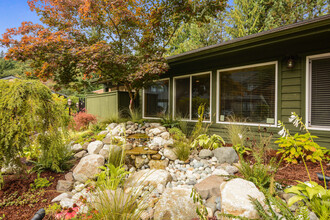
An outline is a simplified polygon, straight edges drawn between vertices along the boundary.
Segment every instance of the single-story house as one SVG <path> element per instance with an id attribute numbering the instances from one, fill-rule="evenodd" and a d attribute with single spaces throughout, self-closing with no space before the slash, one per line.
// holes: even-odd
<path id="1" fill-rule="evenodd" d="M 179 116 L 194 123 L 198 118 L 198 107 L 201 103 L 205 103 L 205 122 L 212 123 L 209 131 L 224 135 L 224 129 L 227 124 L 232 122 L 227 121 L 228 116 L 233 115 L 246 119 L 242 124 L 250 127 L 256 131 L 260 126 L 277 133 L 278 120 L 284 121 L 292 132 L 299 131 L 288 122 L 291 112 L 295 112 L 301 116 L 312 134 L 319 136 L 319 143 L 323 146 L 330 148 L 330 15 L 304 21 L 206 47 L 187 52 L 167 58 L 170 68 L 168 72 L 162 76 L 155 86 L 148 88 L 143 91 L 141 103 L 143 117 L 149 119 L 158 118 L 162 115 L 169 114 L 175 117 Z"/>

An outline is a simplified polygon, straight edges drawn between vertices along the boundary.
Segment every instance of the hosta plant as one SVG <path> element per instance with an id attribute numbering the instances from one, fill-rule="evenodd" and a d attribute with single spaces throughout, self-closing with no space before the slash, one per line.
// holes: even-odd
<path id="1" fill-rule="evenodd" d="M 206 135 L 208 134 L 203 134 L 201 135 L 200 135 L 192 142 L 191 147 L 194 148 L 200 147 L 206 149 L 215 149 L 220 147 L 224 145 L 225 143 L 224 139 L 221 136 L 214 134 L 212 136 Z"/>

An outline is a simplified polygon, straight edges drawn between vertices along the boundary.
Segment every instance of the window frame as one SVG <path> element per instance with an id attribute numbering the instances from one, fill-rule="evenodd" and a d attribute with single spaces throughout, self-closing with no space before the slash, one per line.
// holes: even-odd
<path id="1" fill-rule="evenodd" d="M 189 119 L 181 119 L 182 121 L 193 122 L 198 122 L 198 120 L 193 120 L 192 117 L 192 78 L 193 76 L 204 75 L 209 74 L 210 78 L 210 119 L 208 120 L 203 120 L 203 122 L 210 123 L 212 122 L 212 71 L 205 71 L 207 72 L 202 72 L 191 74 L 182 75 L 174 77 L 173 78 L 173 101 L 172 116 L 174 120 L 175 118 L 175 111 L 176 105 L 175 107 L 176 99 L 176 79 L 185 78 L 189 78 L 190 82 L 190 86 L 189 97 L 190 101 L 189 102 Z"/>
<path id="2" fill-rule="evenodd" d="M 312 125 L 310 124 L 311 116 L 311 101 L 312 95 L 311 97 L 312 87 L 312 79 L 311 81 L 312 73 L 312 61 L 324 58 L 330 58 L 330 53 L 321 53 L 323 54 L 318 54 L 314 55 L 306 56 L 306 89 L 305 100 L 306 104 L 305 109 L 306 113 L 305 122 L 306 127 L 311 130 L 330 131 L 330 125 L 328 126 L 324 126 Z"/>
<path id="3" fill-rule="evenodd" d="M 145 88 L 143 88 L 142 101 L 142 118 L 145 119 L 162 119 L 159 117 L 151 117 L 145 116 Z M 170 78 L 163 78 L 161 79 L 155 80 L 155 82 L 164 81 L 168 80 L 168 104 L 170 110 L 170 85 L 171 81 Z"/>
<path id="4" fill-rule="evenodd" d="M 216 103 L 216 123 L 219 124 L 233 124 L 251 126 L 256 126 L 273 127 L 277 127 L 278 121 L 278 61 L 272 61 L 268 62 L 254 64 L 241 66 L 223 69 L 218 69 L 217 72 L 217 84 Z M 236 70 L 247 68 L 263 66 L 271 65 L 275 65 L 275 95 L 274 124 L 254 123 L 234 122 L 219 121 L 220 113 L 220 80 L 220 73 L 222 72 Z"/>

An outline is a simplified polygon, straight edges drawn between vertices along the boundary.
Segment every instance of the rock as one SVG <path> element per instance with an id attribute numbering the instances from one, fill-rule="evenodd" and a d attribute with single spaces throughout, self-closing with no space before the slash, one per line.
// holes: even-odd
<path id="1" fill-rule="evenodd" d="M 133 147 L 134 146 L 130 143 L 126 143 L 125 148 L 126 152 L 127 150 L 131 150 Z"/>
<path id="2" fill-rule="evenodd" d="M 309 214 L 310 220 L 319 220 L 319 219 L 314 212 L 310 212 L 310 216 Z"/>
<path id="3" fill-rule="evenodd" d="M 109 158 L 109 150 L 104 148 L 102 148 L 99 153 L 99 155 L 103 156 L 105 158 Z"/>
<path id="4" fill-rule="evenodd" d="M 75 154 L 74 157 L 74 158 L 79 159 L 83 157 L 87 154 L 87 151 L 83 150 L 84 151 L 81 151 Z"/>
<path id="5" fill-rule="evenodd" d="M 171 175 L 166 171 L 161 169 L 156 170 L 156 169 L 146 169 L 137 172 L 131 175 L 127 180 L 125 186 L 128 187 L 138 186 L 142 184 L 145 185 L 152 185 L 156 188 L 158 184 L 162 184 L 164 186 L 172 179 Z"/>
<path id="6" fill-rule="evenodd" d="M 109 131 L 115 128 L 118 124 L 116 123 L 112 123 L 108 125 L 106 129 L 108 131 Z"/>
<path id="7" fill-rule="evenodd" d="M 83 150 L 87 150 L 89 143 L 90 142 L 87 142 L 82 145 Z"/>
<path id="8" fill-rule="evenodd" d="M 261 204 L 265 208 L 264 202 L 265 198 L 264 194 L 258 190 L 254 183 L 240 178 L 236 178 L 226 182 L 222 183 L 220 187 L 221 197 L 221 210 L 225 213 L 248 218 L 253 219 L 258 219 L 259 216 L 249 198 L 250 195 L 253 198 L 258 200 Z"/>
<path id="9" fill-rule="evenodd" d="M 152 155 L 151 158 L 155 160 L 160 160 L 162 156 L 159 154 L 154 154 L 156 155 Z"/>
<path id="10" fill-rule="evenodd" d="M 108 133 L 108 131 L 106 130 L 99 132 L 98 135 L 107 135 Z"/>
<path id="11" fill-rule="evenodd" d="M 149 127 L 152 128 L 159 127 L 162 125 L 159 123 L 149 123 Z M 146 126 L 147 126 L 147 125 L 146 124 Z"/>
<path id="12" fill-rule="evenodd" d="M 91 142 L 88 146 L 87 149 L 89 154 L 91 155 L 92 154 L 98 154 L 101 149 L 102 149 L 103 145 L 104 145 L 102 141 L 93 141 L 95 142 Z"/>
<path id="13" fill-rule="evenodd" d="M 160 137 L 163 138 L 165 140 L 169 140 L 170 138 L 170 133 L 166 131 L 162 133 L 161 132 Z"/>
<path id="14" fill-rule="evenodd" d="M 146 161 L 145 158 L 144 158 L 141 156 L 136 156 L 135 161 L 135 166 L 138 170 L 139 169 L 144 165 L 145 165 Z"/>
<path id="15" fill-rule="evenodd" d="M 56 189 L 59 192 L 68 192 L 72 190 L 73 182 L 71 181 L 63 180 L 59 180 L 57 184 Z"/>
<path id="16" fill-rule="evenodd" d="M 165 147 L 164 150 L 164 156 L 169 159 L 174 161 L 175 159 L 176 161 L 177 157 L 173 150 L 174 149 L 168 148 L 170 147 Z"/>
<path id="17" fill-rule="evenodd" d="M 147 149 L 149 150 L 145 150 L 144 147 L 136 147 L 131 150 L 126 151 L 126 155 L 150 155 L 157 154 L 158 152 L 158 151 Z"/>
<path id="18" fill-rule="evenodd" d="M 148 133 L 149 136 L 156 136 L 162 133 L 162 131 L 158 128 L 152 128 L 154 129 L 150 129 Z"/>
<path id="19" fill-rule="evenodd" d="M 64 199 L 68 199 L 66 198 L 70 199 L 72 197 L 71 193 L 70 193 L 64 192 L 66 193 L 63 193 L 54 198 L 51 202 L 53 203 L 54 202 L 59 202 Z"/>
<path id="20" fill-rule="evenodd" d="M 168 165 L 169 161 L 167 160 L 150 160 L 148 164 L 148 165 L 150 168 L 151 169 L 166 169 L 166 168 Z"/>
<path id="21" fill-rule="evenodd" d="M 73 175 L 74 179 L 80 182 L 84 182 L 91 178 L 94 178 L 96 174 L 97 174 L 101 171 L 99 168 L 99 167 L 104 165 L 105 160 L 103 156 L 94 154 L 93 154 L 82 158 L 79 163 L 76 167 L 73 172 Z"/>
<path id="22" fill-rule="evenodd" d="M 220 168 L 221 169 L 218 168 L 216 169 L 212 172 L 212 176 L 213 175 L 225 176 L 223 175 L 227 176 L 230 174 L 228 172 Z"/>
<path id="23" fill-rule="evenodd" d="M 125 125 L 124 124 L 120 124 L 116 126 L 116 127 L 109 131 L 108 135 L 107 136 L 107 137 L 116 136 L 120 136 L 124 134 L 125 129 Z"/>
<path id="24" fill-rule="evenodd" d="M 180 188 L 166 188 L 164 192 L 161 196 L 159 200 L 154 209 L 154 219 L 156 220 L 167 219 L 165 220 L 188 219 L 192 219 L 197 218 L 198 220 L 198 216 L 196 213 L 196 208 L 197 206 L 190 197 L 191 191 L 190 189 Z"/>
<path id="25" fill-rule="evenodd" d="M 61 200 L 60 203 L 61 207 L 64 208 L 72 208 L 74 204 L 74 201 L 72 199 L 68 198 L 65 198 Z"/>
<path id="26" fill-rule="evenodd" d="M 226 163 L 232 164 L 238 162 L 239 159 L 237 154 L 235 150 L 233 148 L 229 147 L 220 147 L 222 148 L 218 148 L 214 150 L 213 151 L 214 155 L 217 159 L 219 164 Z"/>
<path id="27" fill-rule="evenodd" d="M 207 149 L 202 149 L 199 154 L 199 157 L 203 159 L 210 157 L 213 157 L 213 152 L 211 150 Z"/>
<path id="28" fill-rule="evenodd" d="M 224 178 L 219 176 L 218 176 L 213 175 L 208 177 L 194 186 L 194 187 L 199 194 L 200 194 L 203 199 L 207 199 L 214 196 L 220 196 L 220 185 L 224 182 Z"/>
<path id="29" fill-rule="evenodd" d="M 112 144 L 112 138 L 113 137 L 110 136 L 106 137 L 102 140 L 104 144 L 108 145 Z"/>
<path id="30" fill-rule="evenodd" d="M 75 152 L 79 152 L 79 151 L 83 150 L 82 146 L 79 144 L 74 144 L 71 148 L 71 150 Z"/>
<path id="31" fill-rule="evenodd" d="M 73 173 L 71 172 L 67 172 L 69 173 L 65 174 L 65 178 L 68 182 L 69 181 L 73 182 L 74 178 L 73 180 Z"/>
<path id="32" fill-rule="evenodd" d="M 227 166 L 226 165 L 225 170 L 230 174 L 228 175 L 233 175 L 239 171 L 239 169 L 237 167 L 233 166 L 229 166 L 231 165 Z"/>
<path id="33" fill-rule="evenodd" d="M 214 217 L 213 216 L 213 210 L 211 208 L 207 207 L 206 208 L 206 209 L 208 213 L 207 217 L 210 218 Z"/>

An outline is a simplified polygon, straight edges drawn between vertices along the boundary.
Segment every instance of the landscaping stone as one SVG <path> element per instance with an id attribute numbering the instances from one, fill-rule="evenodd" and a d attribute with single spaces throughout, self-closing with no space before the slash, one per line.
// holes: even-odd
<path id="1" fill-rule="evenodd" d="M 102 149 L 103 145 L 104 145 L 102 141 L 93 141 L 95 142 L 91 142 L 88 146 L 87 149 L 89 154 L 91 155 L 92 154 L 98 154 L 101 149 Z"/>
<path id="2" fill-rule="evenodd" d="M 202 149 L 199 153 L 199 157 L 203 159 L 210 157 L 213 157 L 213 152 L 211 150 L 207 149 Z"/>
<path id="3" fill-rule="evenodd" d="M 114 136 L 120 136 L 124 134 L 125 129 L 125 125 L 123 123 L 116 126 L 116 127 L 108 131 L 110 132 L 108 134 L 107 137 L 111 136 L 109 137 Z"/>
<path id="4" fill-rule="evenodd" d="M 259 216 L 253 205 L 250 201 L 249 196 L 257 200 L 265 207 L 264 201 L 265 197 L 263 193 L 258 190 L 254 183 L 240 178 L 236 178 L 226 182 L 222 183 L 220 187 L 221 197 L 221 210 L 225 213 L 248 218 L 254 219 L 258 219 Z"/>
<path id="5" fill-rule="evenodd" d="M 93 154 L 82 158 L 79 163 L 76 167 L 73 172 L 73 175 L 74 179 L 83 183 L 89 179 L 94 178 L 96 174 L 97 174 L 101 171 L 99 168 L 99 167 L 104 165 L 105 160 L 103 156 L 94 154 Z"/>
<path id="6" fill-rule="evenodd" d="M 69 199 L 72 198 L 72 194 L 67 192 L 63 193 L 54 198 L 51 202 L 53 203 L 54 202 L 59 202 L 64 199 L 68 199 L 67 198 Z"/>
<path id="7" fill-rule="evenodd" d="M 238 156 L 236 152 L 233 148 L 229 147 L 220 147 L 222 148 L 218 148 L 214 150 L 213 151 L 214 155 L 217 159 L 219 164 L 226 163 L 232 164 L 238 162 Z"/>
<path id="8" fill-rule="evenodd" d="M 99 153 L 99 155 L 103 156 L 104 158 L 108 158 L 109 156 L 109 150 L 105 148 L 102 148 Z"/>
<path id="9" fill-rule="evenodd" d="M 165 169 L 167 166 L 169 162 L 168 160 L 150 160 L 148 164 L 148 165 L 150 168 L 151 169 Z"/>
<path id="10" fill-rule="evenodd" d="M 79 159 L 83 157 L 87 154 L 87 151 L 83 150 L 79 152 L 75 154 L 74 153 L 74 158 Z"/>
<path id="11" fill-rule="evenodd" d="M 237 167 L 229 165 L 230 166 L 226 166 L 225 168 L 225 172 L 226 171 L 230 174 L 228 175 L 233 175 L 239 171 L 239 169 Z"/>
<path id="12" fill-rule="evenodd" d="M 116 123 L 112 123 L 108 125 L 106 129 L 108 131 L 109 131 L 115 128 L 118 124 Z"/>
<path id="13" fill-rule="evenodd" d="M 73 186 L 73 182 L 72 181 L 64 180 L 59 180 L 57 183 L 56 190 L 59 192 L 67 192 L 71 191 Z"/>
<path id="14" fill-rule="evenodd" d="M 155 160 L 160 160 L 162 156 L 159 154 L 154 154 L 156 155 L 152 155 L 151 158 Z"/>
<path id="15" fill-rule="evenodd" d="M 71 150 L 75 152 L 79 152 L 79 151 L 83 150 L 83 148 L 81 144 L 74 144 L 71 148 Z"/>
<path id="16" fill-rule="evenodd" d="M 165 140 L 169 140 L 170 138 L 170 133 L 166 131 L 162 133 L 161 132 L 160 137 L 163 138 Z"/>
<path id="17" fill-rule="evenodd" d="M 108 133 L 108 131 L 106 130 L 99 132 L 98 135 L 107 135 Z"/>
<path id="18" fill-rule="evenodd" d="M 73 182 L 74 181 L 73 177 L 73 173 L 71 172 L 67 172 L 69 173 L 65 174 L 65 178 L 68 182 L 69 181 Z"/>
<path id="19" fill-rule="evenodd" d="M 74 204 L 74 201 L 72 199 L 68 198 L 65 198 L 61 200 L 60 203 L 61 207 L 64 208 L 72 208 Z"/>
<path id="20" fill-rule="evenodd" d="M 82 145 L 83 150 L 87 150 L 89 143 L 90 142 L 87 142 Z"/>
<path id="21" fill-rule="evenodd" d="M 131 150 L 127 151 L 126 150 L 126 155 L 151 155 L 156 154 L 159 152 L 155 150 L 151 150 L 149 149 L 145 150 L 145 148 L 143 147 L 136 147 Z"/>
<path id="22" fill-rule="evenodd" d="M 190 189 L 176 188 L 167 188 L 161 196 L 159 200 L 154 209 L 154 219 L 157 220 L 165 219 L 168 220 L 185 219 L 189 219 L 198 218 L 198 215 L 196 213 L 196 208 L 197 206 L 190 197 L 191 191 Z"/>
<path id="23" fill-rule="evenodd" d="M 110 145 L 112 142 L 112 136 L 108 137 L 106 137 L 101 141 L 105 144 Z"/>
<path id="24" fill-rule="evenodd" d="M 224 181 L 224 179 L 225 178 L 213 175 L 208 177 L 194 186 L 194 187 L 199 194 L 200 194 L 203 199 L 207 199 L 214 196 L 220 196 L 220 186 Z"/>
<path id="25" fill-rule="evenodd" d="M 142 184 L 145 185 L 152 185 L 156 188 L 158 184 L 162 184 L 164 187 L 170 180 L 171 182 L 172 177 L 171 176 L 167 171 L 159 169 L 146 169 L 137 172 L 131 175 L 127 180 L 125 186 L 128 187 L 138 186 Z"/>
<path id="26" fill-rule="evenodd" d="M 220 168 L 218 168 L 216 169 L 212 172 L 212 175 L 227 176 L 230 174 L 226 171 Z"/>
<path id="27" fill-rule="evenodd" d="M 176 161 L 177 157 L 175 153 L 174 154 L 174 150 L 169 147 L 165 147 L 164 150 L 164 156 L 169 159 L 174 161 L 175 159 Z"/>
<path id="28" fill-rule="evenodd" d="M 146 161 L 145 158 L 144 158 L 141 156 L 136 156 L 135 161 L 135 167 L 138 169 L 142 167 L 144 164 L 145 166 Z"/>

